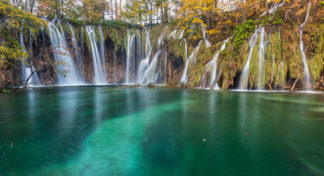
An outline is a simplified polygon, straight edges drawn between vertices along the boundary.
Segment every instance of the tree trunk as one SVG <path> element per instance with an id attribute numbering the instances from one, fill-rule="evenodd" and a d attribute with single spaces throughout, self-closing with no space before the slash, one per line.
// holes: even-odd
<path id="1" fill-rule="evenodd" d="M 27 85 L 29 81 L 33 75 L 36 71 L 35 69 L 33 72 L 32 70 L 32 72 L 27 79 L 24 85 L 24 88 L 27 88 Z"/>
<path id="2" fill-rule="evenodd" d="M 291 89 L 291 91 L 294 91 L 295 87 L 299 80 L 299 78 L 297 78 L 294 83 Z"/>

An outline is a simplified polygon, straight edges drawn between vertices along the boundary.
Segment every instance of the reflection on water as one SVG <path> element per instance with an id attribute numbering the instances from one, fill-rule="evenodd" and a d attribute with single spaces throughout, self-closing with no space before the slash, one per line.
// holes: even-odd
<path id="1" fill-rule="evenodd" d="M 0 95 L 0 175 L 91 175 L 195 175 L 324 175 L 324 127 L 323 113 L 319 110 L 324 106 L 324 97 L 320 95 L 256 93 L 190 90 L 151 89 L 137 88 L 132 89 L 122 88 L 93 87 L 75 87 L 35 90 L 31 90 L 25 93 Z"/>

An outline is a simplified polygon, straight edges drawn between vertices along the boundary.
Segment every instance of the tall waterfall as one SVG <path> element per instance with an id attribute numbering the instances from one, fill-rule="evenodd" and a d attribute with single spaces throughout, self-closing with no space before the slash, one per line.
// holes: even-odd
<path id="1" fill-rule="evenodd" d="M 258 90 L 262 90 L 264 87 L 263 83 L 263 79 L 264 73 L 263 75 L 264 69 L 264 64 L 265 50 L 266 46 L 265 37 L 265 28 L 263 27 L 261 27 L 260 41 L 258 54 L 259 60 L 259 66 L 258 79 L 257 86 Z"/>
<path id="2" fill-rule="evenodd" d="M 140 83 L 144 84 L 157 83 L 157 82 L 159 78 L 160 73 L 161 73 L 158 69 L 159 63 L 159 59 L 158 61 L 161 51 L 160 49 L 154 56 L 151 62 L 148 67 L 145 71 L 144 75 L 143 82 Z"/>
<path id="3" fill-rule="evenodd" d="M 99 24 L 98 30 L 100 37 L 100 52 L 102 63 L 104 77 L 106 77 L 107 74 L 106 69 L 105 53 L 105 42 L 102 31 L 102 28 Z"/>
<path id="4" fill-rule="evenodd" d="M 249 41 L 249 47 L 250 49 L 247 61 L 245 65 L 241 76 L 240 81 L 239 89 L 242 90 L 248 89 L 249 72 L 250 64 L 251 59 L 253 50 L 257 43 L 259 34 L 260 28 L 257 28 L 255 32 Z"/>
<path id="5" fill-rule="evenodd" d="M 206 27 L 202 25 L 200 26 L 202 26 L 202 30 L 203 36 L 206 46 L 206 48 L 211 47 L 211 45 L 210 41 L 207 40 Z"/>
<path id="6" fill-rule="evenodd" d="M 157 41 L 157 46 L 159 49 L 155 54 L 150 62 L 150 55 L 151 50 L 150 41 L 146 42 L 150 45 L 146 45 L 147 50 L 149 54 L 140 64 L 139 69 L 140 76 L 138 80 L 138 83 L 143 84 L 156 84 L 160 82 L 164 79 L 166 80 L 167 68 L 167 57 L 164 57 L 165 60 L 159 60 L 162 51 L 161 47 L 163 46 L 164 37 L 165 33 L 163 32 L 160 36 Z M 146 35 L 147 39 L 149 39 L 149 34 Z M 165 55 L 167 54 L 165 51 Z"/>
<path id="7" fill-rule="evenodd" d="M 229 38 L 224 41 L 223 42 L 222 46 L 221 46 L 220 50 L 218 50 L 212 60 L 206 65 L 206 69 L 204 70 L 209 71 L 210 74 L 211 72 L 211 78 L 209 84 L 208 86 L 207 84 L 207 88 L 210 88 L 212 84 L 216 81 L 217 71 L 217 63 L 220 53 L 225 50 L 226 46 L 227 42 L 228 44 Z M 216 89 L 219 89 L 219 87 L 217 83 L 216 84 Z"/>
<path id="8" fill-rule="evenodd" d="M 135 59 L 133 57 L 134 53 L 135 41 L 136 36 L 134 35 L 136 34 L 130 35 L 129 31 L 128 33 L 127 48 L 127 59 L 126 68 L 125 79 L 125 83 L 128 84 L 130 83 L 130 71 L 131 59 Z"/>
<path id="9" fill-rule="evenodd" d="M 186 83 L 187 85 L 188 78 L 188 74 L 187 76 L 189 65 L 189 63 L 190 65 L 192 61 L 195 65 L 196 59 L 196 57 L 199 51 L 201 43 L 204 41 L 202 39 L 194 49 L 192 53 L 186 61 L 185 67 L 183 73 L 181 77 L 180 83 L 185 85 Z"/>
<path id="10" fill-rule="evenodd" d="M 99 53 L 97 44 L 96 35 L 93 26 L 86 26 L 86 31 L 88 35 L 91 45 L 92 56 L 94 69 L 94 84 L 103 84 L 107 83 L 106 81 L 106 77 L 104 73 L 104 66 L 102 62 L 102 60 Z"/>
<path id="11" fill-rule="evenodd" d="M 45 49 L 46 45 L 45 38 L 45 33 L 44 26 L 42 26 L 41 28 L 42 36 L 43 46 Z"/>
<path id="12" fill-rule="evenodd" d="M 185 47 L 185 61 L 187 61 L 188 57 L 188 52 L 187 41 L 188 40 L 184 39 Z"/>
<path id="13" fill-rule="evenodd" d="M 67 45 L 65 37 L 63 32 L 64 32 L 60 22 L 55 19 L 48 23 L 48 28 L 49 30 L 51 43 L 53 47 L 54 53 L 53 52 L 55 61 L 61 63 L 57 68 L 57 72 L 58 84 L 61 85 L 74 85 L 81 84 L 83 83 L 79 77 L 79 76 L 76 69 L 75 70 L 75 65 L 71 55 L 67 48 Z M 57 22 L 57 25 L 55 25 L 55 22 Z"/>
<path id="14" fill-rule="evenodd" d="M 34 69 L 34 68 L 31 62 L 31 66 L 28 66 L 27 58 L 26 58 L 23 63 L 22 66 L 22 76 L 23 82 L 21 83 L 25 84 L 25 83 L 32 73 L 32 72 Z M 33 86 L 40 84 L 38 76 L 36 71 L 28 81 L 27 83 L 29 87 L 30 85 Z M 27 52 L 25 48 L 25 47 L 23 39 L 23 34 L 21 30 L 20 35 L 20 44 L 24 51 Z"/>
<path id="15" fill-rule="evenodd" d="M 76 62 L 80 71 L 78 72 L 80 73 L 82 72 L 83 68 L 83 61 L 82 54 L 81 54 L 77 39 L 76 40 L 76 36 L 72 26 L 70 23 L 67 23 L 71 32 L 71 41 L 72 45 L 76 60 Z M 83 74 L 80 74 L 80 75 L 81 76 Z"/>
<path id="16" fill-rule="evenodd" d="M 150 30 L 149 28 L 145 28 L 146 36 L 146 42 L 145 51 L 146 55 L 144 59 L 142 60 L 141 61 L 138 68 L 137 75 L 137 83 L 143 83 L 144 79 L 145 70 L 146 70 L 149 65 L 150 58 L 152 50 L 152 47 L 150 41 Z"/>
<path id="17" fill-rule="evenodd" d="M 304 45 L 302 37 L 303 35 L 303 28 L 306 24 L 308 20 L 309 16 L 310 6 L 311 8 L 311 1 L 310 3 L 309 1 L 308 6 L 306 17 L 304 23 L 303 22 L 300 26 L 300 49 L 303 61 L 303 62 L 305 73 L 306 89 L 311 90 L 311 80 L 309 70 L 307 64 L 306 53 L 305 55 L 304 49 Z"/>
<path id="18" fill-rule="evenodd" d="M 145 46 L 145 51 L 146 57 L 150 57 L 152 50 L 152 48 L 150 40 L 150 29 L 149 27 L 145 27 L 146 38 L 145 41 L 146 39 Z"/>

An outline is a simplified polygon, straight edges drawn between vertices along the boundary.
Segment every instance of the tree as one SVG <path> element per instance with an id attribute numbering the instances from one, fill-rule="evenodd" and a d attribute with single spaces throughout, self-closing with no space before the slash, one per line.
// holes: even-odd
<path id="1" fill-rule="evenodd" d="M 2 0 L 4 1 L 0 1 L 0 68 L 10 68 L 14 64 L 16 60 L 22 60 L 27 57 L 27 53 L 23 50 L 19 43 L 16 39 L 13 34 L 18 31 L 19 31 L 24 27 L 28 28 L 30 23 L 35 28 L 40 26 L 46 23 L 29 12 L 26 12 L 14 6 L 7 0 Z"/>

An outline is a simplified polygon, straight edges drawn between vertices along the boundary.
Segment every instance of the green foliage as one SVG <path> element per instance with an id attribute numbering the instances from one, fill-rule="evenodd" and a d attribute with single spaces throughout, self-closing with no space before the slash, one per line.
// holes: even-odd
<path id="1" fill-rule="evenodd" d="M 124 21 L 118 20 L 105 20 L 91 21 L 79 20 L 71 18 L 67 19 L 63 19 L 66 21 L 70 23 L 74 26 L 79 27 L 86 25 L 96 25 L 103 24 L 101 25 L 117 29 L 125 27 L 135 27 L 135 26 L 130 24 L 130 23 Z"/>
<path id="2" fill-rule="evenodd" d="M 324 7 L 324 0 L 320 0 L 319 3 L 318 3 L 320 7 Z"/>
<path id="3" fill-rule="evenodd" d="M 265 19 L 261 20 L 261 25 L 264 26 L 270 23 L 271 19 L 270 15 L 269 17 L 268 15 Z"/>
<path id="4" fill-rule="evenodd" d="M 312 48 L 311 52 L 313 56 L 314 55 L 319 47 L 320 34 L 313 32 L 311 34 L 311 40 Z"/>
<path id="5" fill-rule="evenodd" d="M 281 17 L 277 16 L 273 19 L 272 23 L 276 25 L 280 25 L 283 24 L 283 19 Z"/>
<path id="6" fill-rule="evenodd" d="M 11 90 L 5 89 L 0 90 L 3 92 L 1 93 L 7 93 L 5 94 L 11 93 Z"/>
<path id="7" fill-rule="evenodd" d="M 110 27 L 120 29 L 118 28 L 127 27 L 131 27 L 133 26 L 129 23 L 124 21 L 118 20 L 104 20 L 102 24 Z"/>
<path id="8" fill-rule="evenodd" d="M 233 32 L 234 40 L 234 45 L 235 49 L 239 49 L 241 46 L 246 40 L 249 34 L 249 33 L 253 31 L 255 27 L 255 23 L 254 20 L 251 19 L 246 22 L 247 23 L 240 24 L 235 26 L 235 28 Z"/>
<path id="9" fill-rule="evenodd" d="M 14 64 L 15 60 L 21 60 L 26 57 L 27 57 L 27 53 L 22 49 L 19 43 L 16 39 L 13 34 L 18 31 L 20 31 L 22 27 L 27 27 L 33 30 L 38 27 L 46 23 L 32 14 L 28 12 L 24 12 L 24 11 L 15 7 L 7 0 L 0 1 L 0 22 L 1 20 L 0 27 L 0 68 L 8 69 L 12 65 Z"/>

